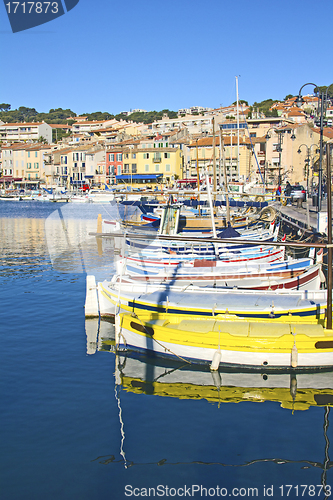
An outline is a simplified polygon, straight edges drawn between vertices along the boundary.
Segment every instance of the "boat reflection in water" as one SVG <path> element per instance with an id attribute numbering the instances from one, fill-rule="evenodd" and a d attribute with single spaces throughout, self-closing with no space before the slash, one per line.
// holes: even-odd
<path id="1" fill-rule="evenodd" d="M 115 351 L 115 328 L 113 323 L 96 319 L 86 319 L 87 354 L 93 354 L 97 351 L 112 351 L 115 355 L 115 371 L 116 383 L 126 391 L 138 394 L 148 394 L 183 399 L 200 399 L 218 403 L 261 402 L 268 401 L 279 402 L 282 408 L 294 410 L 306 410 L 313 406 L 333 406 L 333 379 L 332 370 L 308 371 L 293 373 L 293 371 L 281 372 L 281 370 L 265 373 L 264 369 L 252 371 L 250 369 L 239 371 L 234 369 L 211 371 L 208 366 L 193 364 L 161 357 L 147 355 L 130 351 Z"/>
<path id="2" fill-rule="evenodd" d="M 333 406 L 333 380 L 331 372 L 323 373 L 277 373 L 245 372 L 223 371 L 213 372 L 208 369 L 196 369 L 191 365 L 163 363 L 164 360 L 156 360 L 146 357 L 140 359 L 131 357 L 127 355 L 116 355 L 116 376 L 123 389 L 130 392 L 148 394 L 183 399 L 202 399 L 219 404 L 223 403 L 262 402 L 266 401 L 279 402 L 282 408 L 293 410 L 306 410 L 312 406 Z"/>
<path id="3" fill-rule="evenodd" d="M 138 465 L 162 465 L 177 466 L 193 464 L 241 468 L 258 464 L 271 463 L 276 465 L 291 464 L 291 469 L 282 469 L 284 480 L 295 473 L 295 464 L 300 475 L 304 469 L 312 469 L 318 485 L 322 485 L 322 492 L 328 487 L 327 474 L 332 465 L 329 458 L 329 442 L 328 433 L 330 408 L 333 404 L 333 379 L 331 371 L 311 372 L 276 372 L 228 370 L 210 371 L 208 367 L 175 361 L 157 356 L 149 356 L 129 351 L 123 352 L 115 350 L 114 325 L 103 321 L 92 320 L 85 322 L 90 326 L 95 324 L 95 336 L 92 344 L 92 337 L 87 338 L 89 350 L 93 345 L 97 351 L 111 351 L 115 364 L 115 397 L 119 415 L 120 453 L 96 457 L 94 461 L 104 464 L 122 464 L 126 469 Z M 184 414 L 191 416 L 182 432 L 190 434 L 192 443 L 203 439 L 200 423 L 212 421 L 212 414 L 219 410 L 221 421 L 217 439 L 224 443 L 215 456 L 216 450 L 201 448 L 202 458 L 198 460 L 197 449 L 194 443 L 193 450 L 181 458 L 193 456 L 193 461 L 179 459 L 177 452 L 165 453 L 167 441 L 173 440 L 168 423 L 175 418 L 181 427 L 184 422 Z M 229 435 L 222 431 L 229 414 L 234 416 L 236 429 L 241 421 L 245 428 L 249 427 L 256 435 L 261 418 L 270 415 L 274 429 L 273 435 L 277 443 L 288 443 L 287 435 L 291 436 L 291 441 L 299 445 L 292 451 L 289 445 L 280 447 L 269 440 L 251 451 L 248 442 L 240 460 L 232 454 L 227 458 L 226 448 Z M 303 436 L 300 442 L 293 434 L 293 427 L 304 420 L 294 417 L 314 407 L 321 408 L 320 426 L 323 430 L 323 439 L 319 446 L 322 451 L 322 461 L 318 460 L 317 453 L 304 444 L 315 430 Z M 161 445 L 154 444 L 155 460 L 141 461 L 138 456 L 132 462 L 127 455 L 135 453 L 132 446 L 133 430 L 131 423 L 135 426 L 135 435 L 137 439 L 144 433 L 146 424 L 155 437 L 160 436 Z M 231 405 L 241 403 L 278 403 L 283 410 L 278 410 L 279 416 L 273 416 L 266 404 L 262 406 L 262 413 L 241 405 L 236 414 Z M 201 434 L 195 438 L 192 433 L 200 429 Z M 269 451 L 271 446 L 280 452 Z M 151 396 L 157 396 L 158 400 L 152 401 Z M 260 421 L 253 422 L 254 414 Z M 184 404 L 178 403 L 174 400 L 183 400 Z M 316 473 L 320 469 L 320 480 Z M 147 423 L 145 415 L 150 416 Z M 285 429 L 287 423 L 292 427 Z M 130 431 L 130 438 L 125 435 Z"/>

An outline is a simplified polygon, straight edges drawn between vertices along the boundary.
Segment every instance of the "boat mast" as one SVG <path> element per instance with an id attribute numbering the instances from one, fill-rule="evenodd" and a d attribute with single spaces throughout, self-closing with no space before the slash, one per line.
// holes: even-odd
<path id="1" fill-rule="evenodd" d="M 326 327 L 329 329 L 332 329 L 332 259 L 333 255 L 332 248 L 332 205 L 331 166 L 331 144 L 328 143 L 326 146 L 326 165 L 327 173 L 326 171 L 327 181 L 326 180 L 327 188 L 327 234 L 328 238 L 327 261 L 328 265 L 327 270 L 327 323 Z"/>
<path id="2" fill-rule="evenodd" d="M 200 184 L 199 167 L 198 148 L 198 139 L 196 139 L 196 161 L 197 179 L 197 183 L 198 197 L 197 195 L 198 201 L 198 212 L 199 216 L 201 215 L 200 204 Z"/>
<path id="3" fill-rule="evenodd" d="M 240 175 L 239 156 L 239 103 L 238 84 L 238 78 L 236 75 L 236 89 L 237 107 L 237 172 L 238 180 Z"/>
<path id="4" fill-rule="evenodd" d="M 213 194 L 214 200 L 216 199 L 217 185 L 217 181 L 216 164 L 215 145 L 215 119 L 213 116 L 212 120 L 213 134 L 213 144 L 212 142 L 213 148 Z"/>
<path id="5" fill-rule="evenodd" d="M 229 204 L 228 187 L 227 174 L 225 160 L 224 141 L 223 137 L 222 128 L 220 128 L 220 143 L 222 154 L 223 173 L 224 179 L 224 185 L 226 202 L 227 218 L 227 222 L 230 222 L 230 208 Z"/>

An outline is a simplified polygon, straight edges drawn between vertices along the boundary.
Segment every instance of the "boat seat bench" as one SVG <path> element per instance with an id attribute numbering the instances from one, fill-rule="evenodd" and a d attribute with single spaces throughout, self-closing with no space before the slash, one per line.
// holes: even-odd
<path id="1" fill-rule="evenodd" d="M 235 336 L 249 337 L 278 338 L 284 335 L 296 334 L 304 334 L 309 337 L 325 337 L 325 331 L 321 325 L 308 324 L 268 323 L 260 323 L 244 321 L 245 322 L 234 321 L 204 320 L 205 321 L 187 319 L 182 320 L 178 323 L 174 323 L 164 319 L 156 320 L 148 321 L 153 326 L 163 326 L 167 328 L 198 333 L 221 332 L 221 334 L 226 333 Z"/>

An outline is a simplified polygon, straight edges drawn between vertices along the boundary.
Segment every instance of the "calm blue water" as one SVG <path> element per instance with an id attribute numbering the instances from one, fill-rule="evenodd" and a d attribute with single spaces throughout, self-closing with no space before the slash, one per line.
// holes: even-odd
<path id="1" fill-rule="evenodd" d="M 116 358 L 112 351 L 112 325 L 102 323 L 99 338 L 94 336 L 98 329 L 98 323 L 84 324 L 85 271 L 90 272 L 98 263 L 106 271 L 108 255 L 101 255 L 95 242 L 81 240 L 79 250 L 71 246 L 71 253 L 59 244 L 60 258 L 55 256 L 46 219 L 52 213 L 71 209 L 62 204 L 0 201 L 1 252 L 0 257 L 1 391 L 0 500 L 121 499 L 144 491 L 133 488 L 159 488 L 160 496 L 183 498 L 184 487 L 203 486 L 202 495 L 194 489 L 192 498 L 217 498 L 216 488 L 227 488 L 218 495 L 231 496 L 232 488 L 241 498 L 253 498 L 249 487 L 259 489 L 256 498 L 281 498 L 287 496 L 288 488 L 278 489 L 283 485 L 294 485 L 288 498 L 300 498 L 303 490 L 295 485 L 318 485 L 302 498 L 326 498 L 319 490 L 323 479 L 333 486 L 330 456 L 333 426 L 327 405 L 331 400 L 333 375 L 305 381 L 297 378 L 297 392 L 294 404 L 288 383 L 272 376 L 251 379 L 251 376 L 222 374 L 218 382 L 210 374 L 183 370 L 176 366 L 156 366 L 148 360 Z M 308 409 L 292 411 L 293 405 Z"/>

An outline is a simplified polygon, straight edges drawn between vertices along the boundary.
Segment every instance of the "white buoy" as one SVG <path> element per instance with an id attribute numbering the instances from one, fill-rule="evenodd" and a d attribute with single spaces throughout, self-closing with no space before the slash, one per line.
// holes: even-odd
<path id="1" fill-rule="evenodd" d="M 221 360 L 222 354 L 220 348 L 218 348 L 215 352 L 211 363 L 210 368 L 211 371 L 215 371 L 218 370 Z"/>

